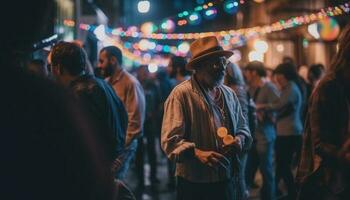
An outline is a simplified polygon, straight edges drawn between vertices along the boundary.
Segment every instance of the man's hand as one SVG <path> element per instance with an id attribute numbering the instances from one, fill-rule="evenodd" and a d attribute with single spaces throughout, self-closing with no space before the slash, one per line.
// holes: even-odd
<path id="1" fill-rule="evenodd" d="M 229 161 L 226 157 L 219 153 L 212 151 L 203 151 L 196 148 L 195 149 L 195 157 L 202 163 L 206 165 L 211 167 L 215 167 L 219 165 L 226 167 L 229 165 Z"/>
<path id="2" fill-rule="evenodd" d="M 233 140 L 229 144 L 225 144 L 225 141 L 223 147 L 223 148 L 225 152 L 229 151 L 232 147 L 234 147 L 238 150 L 241 151 L 243 147 L 242 140 L 241 142 L 241 137 L 237 136 L 235 136 Z"/>

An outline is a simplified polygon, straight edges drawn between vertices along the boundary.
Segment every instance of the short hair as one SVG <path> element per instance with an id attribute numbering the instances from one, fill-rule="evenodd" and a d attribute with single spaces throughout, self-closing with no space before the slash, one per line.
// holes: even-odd
<path id="1" fill-rule="evenodd" d="M 85 66 L 86 62 L 85 54 L 82 48 L 81 48 L 76 44 L 69 42 L 60 42 L 54 46 L 52 50 L 51 57 L 52 66 L 53 65 L 59 65 L 65 69 L 69 74 L 74 76 L 79 74 L 83 71 L 85 70 Z"/>
<path id="2" fill-rule="evenodd" d="M 323 73 L 325 68 L 324 67 L 322 64 L 315 64 L 311 65 L 308 71 L 308 74 L 312 75 L 315 80 L 316 80 L 320 79 Z"/>
<path id="3" fill-rule="evenodd" d="M 297 81 L 299 78 L 298 74 L 295 67 L 293 63 L 288 63 L 288 62 L 286 63 L 282 63 L 277 66 L 273 73 L 274 75 L 276 74 L 280 74 L 284 75 L 287 80 Z"/>
<path id="4" fill-rule="evenodd" d="M 117 47 L 113 46 L 110 46 L 102 48 L 100 52 L 101 52 L 105 51 L 107 54 L 108 58 L 111 58 L 112 56 L 116 58 L 118 63 L 120 64 L 118 65 L 122 65 L 123 63 L 122 58 L 123 54 L 122 56 L 122 51 Z"/>
<path id="5" fill-rule="evenodd" d="M 180 70 L 180 74 L 184 76 L 189 75 L 190 73 L 187 69 L 186 71 L 186 66 L 187 62 L 185 58 L 180 56 L 175 56 L 171 57 L 172 66 L 174 71 L 176 72 L 178 68 Z"/>
<path id="6" fill-rule="evenodd" d="M 258 61 L 251 61 L 253 62 L 249 62 L 245 68 L 245 70 L 252 71 L 257 71 L 255 72 L 259 75 L 258 76 L 262 77 L 266 77 L 267 74 L 266 71 L 265 67 L 263 63 Z"/>

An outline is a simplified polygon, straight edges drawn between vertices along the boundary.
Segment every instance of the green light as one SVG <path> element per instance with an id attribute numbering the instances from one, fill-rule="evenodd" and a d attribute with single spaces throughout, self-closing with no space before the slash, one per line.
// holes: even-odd
<path id="1" fill-rule="evenodd" d="M 202 6 L 197 6 L 195 9 L 195 11 L 201 11 L 203 9 Z"/>
<path id="2" fill-rule="evenodd" d="M 189 14 L 189 12 L 188 11 L 184 11 L 183 14 L 183 16 L 188 16 Z"/>
<path id="3" fill-rule="evenodd" d="M 182 18 L 184 16 L 182 15 L 184 14 L 180 13 L 179 12 L 178 17 Z"/>
<path id="4" fill-rule="evenodd" d="M 232 3 L 228 3 L 227 5 L 226 3 L 226 8 L 229 9 L 233 8 L 234 6 L 234 4 Z"/>

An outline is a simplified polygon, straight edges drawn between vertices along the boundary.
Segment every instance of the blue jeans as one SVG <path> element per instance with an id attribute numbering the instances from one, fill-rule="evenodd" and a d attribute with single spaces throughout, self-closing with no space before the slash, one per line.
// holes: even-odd
<path id="1" fill-rule="evenodd" d="M 274 139 L 269 141 L 264 139 L 258 139 L 256 145 L 256 147 L 259 159 L 259 168 L 262 175 L 263 181 L 263 186 L 261 190 L 261 199 L 264 200 L 274 200 L 275 198 L 275 179 L 273 167 L 273 160 L 274 144 L 275 140 Z"/>
<path id="2" fill-rule="evenodd" d="M 119 180 L 123 180 L 127 174 L 130 164 L 134 157 L 137 149 L 137 140 L 134 140 L 129 146 L 125 148 L 121 154 L 122 155 L 119 155 L 117 159 L 120 164 L 120 166 L 116 171 L 115 178 Z"/>

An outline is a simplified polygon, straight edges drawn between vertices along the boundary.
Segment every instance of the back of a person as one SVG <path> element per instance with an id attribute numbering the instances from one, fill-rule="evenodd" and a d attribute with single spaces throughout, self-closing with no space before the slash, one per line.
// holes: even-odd
<path id="1" fill-rule="evenodd" d="M 302 99 L 302 95 L 300 90 L 295 82 L 291 81 L 290 81 L 287 87 L 282 90 L 281 93 L 281 98 L 292 98 L 290 104 L 283 109 L 279 110 L 278 109 L 277 120 L 277 135 L 282 136 L 301 135 L 303 127 L 301 119 Z"/>
<path id="2" fill-rule="evenodd" d="M 100 128 L 104 130 L 104 137 L 100 139 L 102 139 L 105 144 L 109 146 L 110 149 L 113 153 L 112 157 L 113 159 L 120 154 L 124 147 L 127 124 L 127 114 L 123 105 L 120 99 L 116 95 L 110 85 L 103 80 L 89 75 L 85 75 L 80 77 L 72 83 L 71 88 L 72 86 L 73 91 L 83 102 L 86 106 L 86 108 L 94 117 Z"/>
<path id="3" fill-rule="evenodd" d="M 276 138 L 275 122 L 276 120 L 276 115 L 275 111 L 264 111 L 263 118 L 263 120 L 258 120 L 258 122 L 256 130 L 256 137 L 265 137 L 263 138 L 269 141 L 270 141 Z M 266 104 L 273 103 L 277 101 L 278 101 L 278 96 L 279 92 L 278 92 L 276 87 L 273 83 L 269 82 L 266 82 L 259 90 L 259 91 L 255 100 L 256 105 L 257 104 Z"/>
<path id="4" fill-rule="evenodd" d="M 3 116 L 0 131 L 2 135 L 1 141 L 2 173 L 1 178 L 2 186 L 0 199 L 112 199 L 112 183 L 110 177 L 110 173 L 105 161 L 105 150 L 96 139 L 100 132 L 95 130 L 89 115 L 84 115 L 79 105 L 61 88 L 49 81 L 36 76 L 25 74 L 19 70 L 7 73 L 9 78 L 1 79 L 1 83 L 6 83 L 13 81 L 26 84 L 0 84 L 2 91 L 8 94 L 1 99 L 1 112 Z"/>

